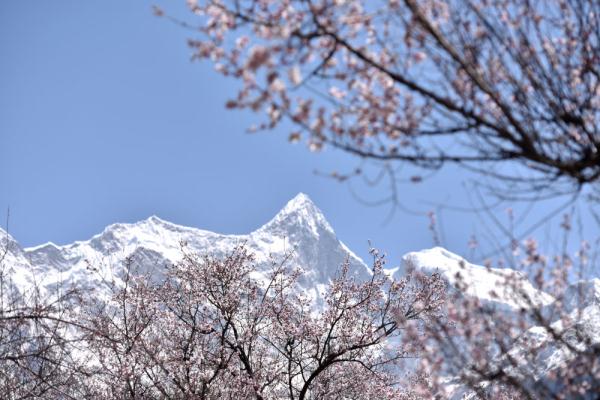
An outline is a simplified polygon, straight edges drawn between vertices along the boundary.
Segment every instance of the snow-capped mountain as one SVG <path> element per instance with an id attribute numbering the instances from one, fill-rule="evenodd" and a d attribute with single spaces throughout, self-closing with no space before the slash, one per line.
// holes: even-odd
<path id="1" fill-rule="evenodd" d="M 101 233 L 88 240 L 60 246 L 50 243 L 30 248 L 23 249 L 3 231 L 2 236 L 8 239 L 8 257 L 5 261 L 16 273 L 11 274 L 17 286 L 28 287 L 34 278 L 50 291 L 56 285 L 74 283 L 92 289 L 98 289 L 101 281 L 114 277 L 118 278 L 119 269 L 126 257 L 133 256 L 133 261 L 140 270 L 150 269 L 159 275 L 163 266 L 178 262 L 183 256 L 183 250 L 200 254 L 209 253 L 215 255 L 225 254 L 235 246 L 244 243 L 254 252 L 259 268 L 267 268 L 272 260 L 281 260 L 286 252 L 293 251 L 292 263 L 303 268 L 306 273 L 301 285 L 308 290 L 316 291 L 331 278 L 340 265 L 347 259 L 350 264 L 350 271 L 360 277 L 368 277 L 369 270 L 364 262 L 338 240 L 334 231 L 321 212 L 305 194 L 300 193 L 286 204 L 284 208 L 270 221 L 255 231 L 245 235 L 224 235 L 204 230 L 177 225 L 163 220 L 155 216 L 133 224 L 118 223 L 109 226 Z"/>

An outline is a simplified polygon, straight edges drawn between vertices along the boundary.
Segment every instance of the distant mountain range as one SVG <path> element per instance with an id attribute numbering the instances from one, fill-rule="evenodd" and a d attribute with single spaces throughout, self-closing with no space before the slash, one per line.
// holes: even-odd
<path id="1" fill-rule="evenodd" d="M 18 290 L 24 293 L 34 282 L 50 293 L 62 285 L 74 285 L 100 292 L 107 280 L 118 280 L 123 261 L 130 256 L 141 271 L 149 271 L 160 275 L 162 266 L 175 263 L 182 258 L 182 250 L 198 253 L 225 254 L 235 246 L 243 243 L 255 253 L 259 270 L 268 270 L 271 260 L 281 260 L 287 252 L 293 251 L 292 263 L 301 267 L 306 273 L 300 284 L 306 292 L 317 298 L 343 262 L 348 260 L 351 272 L 360 280 L 369 277 L 370 267 L 340 241 L 320 210 L 305 194 L 300 193 L 286 204 L 284 208 L 270 221 L 255 231 L 242 235 L 226 235 L 174 224 L 153 216 L 140 222 L 129 224 L 119 223 L 111 225 L 90 239 L 60 246 L 50 243 L 24 249 L 9 235 L 0 228 L 0 249 L 7 249 L 3 264 L 5 275 Z M 524 282 L 522 288 L 538 306 L 548 311 L 554 306 L 554 297 L 538 290 L 518 272 L 508 269 L 492 269 L 468 263 L 460 257 L 442 248 L 437 248 L 409 253 L 403 256 L 403 266 L 390 271 L 391 276 L 411 268 L 425 273 L 440 272 L 452 287 L 459 276 L 470 285 L 465 295 L 477 297 L 483 303 L 512 312 L 525 306 L 507 291 L 494 296 L 489 293 L 500 286 L 505 277 L 516 273 Z M 600 279 L 578 282 L 571 288 L 572 296 L 564 301 L 575 315 L 583 316 L 588 332 L 600 342 Z M 558 345 L 539 355 L 539 365 L 531 366 L 539 377 L 569 357 Z M 533 326 L 528 330 L 534 334 L 540 328 Z M 465 394 L 464 390 L 458 390 L 456 396 Z M 515 354 L 525 349 L 515 348 Z"/>

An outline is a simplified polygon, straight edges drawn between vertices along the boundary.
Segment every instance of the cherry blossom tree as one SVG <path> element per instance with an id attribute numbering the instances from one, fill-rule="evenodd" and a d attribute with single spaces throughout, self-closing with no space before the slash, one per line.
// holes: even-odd
<path id="1" fill-rule="evenodd" d="M 316 299 L 300 292 L 296 281 L 301 272 L 289 268 L 287 259 L 272 263 L 269 271 L 257 270 L 251 253 L 241 245 L 223 258 L 190 255 L 169 270 L 164 281 L 154 284 L 143 275 L 127 274 L 124 285 L 107 304 L 88 316 L 93 330 L 90 347 L 97 356 L 96 369 L 90 371 L 98 397 L 105 398 L 237 399 L 242 398 L 269 399 L 373 399 L 402 398 L 406 391 L 398 382 L 408 370 L 400 368 L 403 360 L 412 355 L 403 349 L 400 332 L 412 321 L 425 322 L 437 315 L 443 303 L 444 284 L 437 275 L 393 282 L 383 271 L 384 258 L 374 253 L 373 275 L 365 282 L 356 281 L 345 263 L 320 298 Z"/>
<path id="2" fill-rule="evenodd" d="M 305 140 L 311 150 L 320 150 L 325 144 L 373 161 L 406 163 L 424 169 L 437 169 L 448 163 L 459 164 L 523 189 L 549 189 L 552 193 L 577 191 L 583 185 L 597 181 L 600 174 L 600 5 L 594 0 L 513 1 L 461 0 L 449 1 L 427 0 L 188 0 L 189 9 L 200 19 L 180 22 L 200 33 L 189 41 L 196 57 L 213 61 L 216 71 L 240 81 L 240 88 L 226 106 L 266 113 L 266 119 L 253 129 L 281 128 L 290 130 L 289 141 Z M 421 175 L 414 175 L 412 179 L 419 182 Z M 166 15 L 157 7 L 157 15 Z"/>

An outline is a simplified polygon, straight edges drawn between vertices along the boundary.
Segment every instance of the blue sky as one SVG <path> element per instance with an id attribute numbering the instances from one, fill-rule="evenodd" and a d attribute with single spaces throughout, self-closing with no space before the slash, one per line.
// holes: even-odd
<path id="1" fill-rule="evenodd" d="M 113 222 L 134 222 L 154 214 L 172 222 L 225 233 L 246 233 L 265 223 L 297 192 L 306 192 L 323 211 L 341 239 L 358 254 L 366 257 L 369 241 L 389 254 L 393 265 L 404 252 L 434 245 L 427 216 L 399 211 L 389 218 L 389 206 L 367 207 L 353 197 L 349 186 L 317 175 L 313 171 L 351 170 L 358 165 L 357 160 L 329 149 L 321 154 L 309 153 L 303 145 L 289 145 L 284 130 L 249 135 L 245 130 L 256 118 L 251 115 L 225 109 L 224 104 L 236 84 L 221 77 L 207 63 L 191 62 L 186 40 L 192 33 L 152 15 L 150 2 L 106 0 L 101 2 L 56 0 L 51 2 L 6 0 L 0 3 L 0 204 L 3 216 L 10 206 L 10 232 L 24 247 L 51 241 L 60 244 L 86 239 Z M 466 174 L 450 167 L 423 184 L 399 186 L 401 203 L 422 213 L 438 209 L 442 243 L 451 250 L 468 255 L 467 241 L 473 232 L 485 238 L 485 216 L 450 210 L 447 206 L 469 207 Z M 366 198 L 375 199 L 388 193 L 385 186 L 371 190 L 355 183 L 357 192 Z M 161 7 L 176 14 L 183 12 L 184 2 L 158 2 Z M 543 216 L 551 206 L 538 204 L 532 215 Z"/>

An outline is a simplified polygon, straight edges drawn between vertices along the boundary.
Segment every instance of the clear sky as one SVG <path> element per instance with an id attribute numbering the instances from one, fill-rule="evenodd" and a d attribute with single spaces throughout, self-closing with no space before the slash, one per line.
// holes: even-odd
<path id="1" fill-rule="evenodd" d="M 256 118 L 251 115 L 225 109 L 224 104 L 236 84 L 219 76 L 207 63 L 191 62 L 186 40 L 194 34 L 151 14 L 151 2 L 124 0 L 81 1 L 70 0 L 35 1 L 3 0 L 0 4 L 0 207 L 3 215 L 10 206 L 10 233 L 25 247 L 49 241 L 64 244 L 88 238 L 113 222 L 134 222 L 154 214 L 175 223 L 226 233 L 248 233 L 269 220 L 295 193 L 306 192 L 321 208 L 343 242 L 365 258 L 369 241 L 389 253 L 393 265 L 404 252 L 433 246 L 428 217 L 399 211 L 389 218 L 389 206 L 367 207 L 352 197 L 350 186 L 316 175 L 314 171 L 353 170 L 358 160 L 330 150 L 313 155 L 302 145 L 288 145 L 286 131 L 252 134 L 244 131 Z M 451 205 L 470 207 L 465 188 L 466 174 L 449 168 L 421 185 L 400 185 L 400 198 L 405 205 L 422 213 L 438 209 L 441 228 L 441 241 L 447 248 L 467 256 L 470 234 L 486 235 L 481 215 L 454 211 L 444 207 Z M 373 200 L 388 193 L 385 186 L 370 190 L 355 183 L 358 194 Z M 167 11 L 183 15 L 184 1 L 156 2 Z M 551 208 L 544 204 L 532 213 L 542 215 Z"/>

